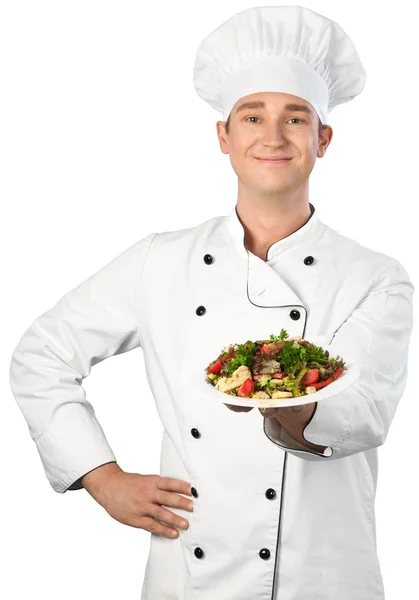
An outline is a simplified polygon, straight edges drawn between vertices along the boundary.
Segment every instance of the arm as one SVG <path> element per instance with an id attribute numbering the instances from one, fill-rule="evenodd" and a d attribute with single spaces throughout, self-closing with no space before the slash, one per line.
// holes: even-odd
<path id="1" fill-rule="evenodd" d="M 69 490 L 76 490 L 84 488 L 89 491 L 89 486 L 88 488 L 87 482 L 92 481 L 96 481 L 97 473 L 100 469 L 101 474 L 109 472 L 116 470 L 121 472 L 121 469 L 116 461 L 109 461 L 109 462 L 99 465 L 90 471 L 79 478 L 68 487 L 66 491 Z M 90 474 L 95 472 L 95 475 L 90 476 Z"/>
<path id="2" fill-rule="evenodd" d="M 275 443 L 294 455 L 307 460 L 331 460 L 344 457 L 382 445 L 385 441 L 397 407 L 406 387 L 408 368 L 408 352 L 413 323 L 413 308 L 412 297 L 415 289 L 404 267 L 394 258 L 369 292 L 336 331 L 330 346 L 330 352 L 357 363 L 361 371 L 360 377 L 348 388 L 335 396 L 318 402 L 312 417 L 302 431 L 303 441 L 326 447 L 325 452 L 298 449 L 291 443 L 285 441 L 283 428 L 275 424 L 272 419 L 264 419 L 264 433 Z"/>
<path id="3" fill-rule="evenodd" d="M 317 402 L 307 404 L 281 408 L 259 408 L 259 412 L 267 419 L 269 419 L 269 431 L 273 432 L 272 437 L 279 440 L 293 448 L 305 450 L 309 449 L 318 453 L 324 454 L 327 447 L 310 443 L 303 437 L 303 431 L 310 421 L 317 407 Z"/>
<path id="4" fill-rule="evenodd" d="M 87 399 L 81 381 L 90 374 L 92 366 L 111 356 L 124 353 L 140 346 L 138 300 L 141 294 L 141 275 L 148 250 L 156 234 L 152 233 L 129 248 L 64 296 L 51 308 L 36 319 L 23 335 L 13 353 L 10 368 L 10 384 L 17 403 L 28 425 L 30 434 L 36 445 L 48 480 L 56 492 L 63 493 L 69 489 L 82 489 L 81 478 L 97 467 L 117 460 L 96 417 L 93 407 Z"/>
<path id="5" fill-rule="evenodd" d="M 308 404 L 277 410 L 277 420 L 284 431 L 282 435 L 285 436 L 287 435 L 295 441 L 302 445 L 304 449 L 309 448 L 315 452 L 323 454 L 327 448 L 327 446 L 316 445 L 308 441 L 304 438 L 303 431 L 310 422 L 317 408 L 317 402 Z M 286 411 L 284 416 L 283 411 Z"/>
<path id="6" fill-rule="evenodd" d="M 101 493 L 110 477 L 115 473 L 122 472 L 122 470 L 116 462 L 111 462 L 94 469 L 81 478 L 81 484 L 96 501 L 100 502 L 103 493 Z"/>

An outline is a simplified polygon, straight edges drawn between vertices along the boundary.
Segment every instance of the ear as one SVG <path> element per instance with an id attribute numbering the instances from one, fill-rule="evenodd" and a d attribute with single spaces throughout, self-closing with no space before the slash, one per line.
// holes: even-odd
<path id="1" fill-rule="evenodd" d="M 228 135 L 225 129 L 225 122 L 221 121 L 217 121 L 216 126 L 217 135 L 219 142 L 221 151 L 225 154 L 229 154 L 229 150 Z"/>

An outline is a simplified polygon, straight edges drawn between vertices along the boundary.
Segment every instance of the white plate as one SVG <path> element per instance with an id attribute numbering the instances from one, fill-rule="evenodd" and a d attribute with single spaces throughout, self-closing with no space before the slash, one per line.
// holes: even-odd
<path id="1" fill-rule="evenodd" d="M 360 369 L 353 361 L 339 355 L 345 362 L 345 369 L 341 376 L 330 384 L 320 389 L 314 393 L 298 397 L 294 397 L 278 399 L 259 399 L 245 398 L 231 395 L 220 391 L 206 380 L 206 368 L 211 361 L 211 359 L 206 362 L 197 364 L 197 359 L 192 359 L 190 365 L 184 371 L 182 375 L 185 382 L 189 387 L 203 398 L 236 406 L 265 408 L 270 407 L 288 407 L 307 404 L 320 401 L 333 396 L 345 390 L 359 378 L 360 374 Z M 327 345 L 322 348 L 328 350 L 331 357 L 336 358 L 335 349 L 332 352 Z"/>

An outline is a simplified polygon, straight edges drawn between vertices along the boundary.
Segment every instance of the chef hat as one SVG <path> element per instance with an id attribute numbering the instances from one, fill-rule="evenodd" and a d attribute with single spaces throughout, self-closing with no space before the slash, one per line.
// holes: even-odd
<path id="1" fill-rule="evenodd" d="M 351 100 L 364 89 L 366 74 L 352 41 L 338 24 L 322 15 L 302 6 L 269 6 L 250 8 L 234 15 L 207 36 L 201 43 L 197 51 L 193 75 L 194 86 L 199 96 L 215 109 L 223 113 L 223 119 L 226 120 L 237 100 L 247 95 L 259 92 L 282 92 L 301 97 L 311 103 L 323 124 L 327 122 L 328 112 L 337 105 Z"/>

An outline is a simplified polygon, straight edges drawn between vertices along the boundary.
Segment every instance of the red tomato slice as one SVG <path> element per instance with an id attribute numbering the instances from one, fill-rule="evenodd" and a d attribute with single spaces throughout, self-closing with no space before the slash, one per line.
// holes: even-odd
<path id="1" fill-rule="evenodd" d="M 278 351 L 284 347 L 285 342 L 273 342 L 265 344 L 260 348 L 260 352 L 265 353 L 271 353 L 275 351 Z"/>
<path id="2" fill-rule="evenodd" d="M 207 372 L 210 373 L 217 373 L 221 371 L 223 365 L 222 364 L 221 360 L 218 360 L 208 367 Z"/>
<path id="3" fill-rule="evenodd" d="M 272 373 L 270 374 L 271 378 L 276 379 L 281 379 L 285 377 L 286 375 L 286 373 L 284 372 L 275 372 L 277 373 Z"/>
<path id="4" fill-rule="evenodd" d="M 301 380 L 301 385 L 306 386 L 311 386 L 319 380 L 319 370 L 316 368 L 312 368 L 314 369 L 309 369 L 305 374 Z"/>
<path id="5" fill-rule="evenodd" d="M 237 395 L 243 397 L 247 397 L 252 393 L 254 392 L 255 388 L 252 378 L 247 378 L 243 383 L 241 387 L 237 390 Z"/>
<path id="6" fill-rule="evenodd" d="M 312 384 L 312 387 L 314 387 L 317 389 L 327 386 L 340 376 L 343 372 L 343 368 L 339 368 L 336 372 L 331 375 L 327 380 L 320 382 Z"/>

